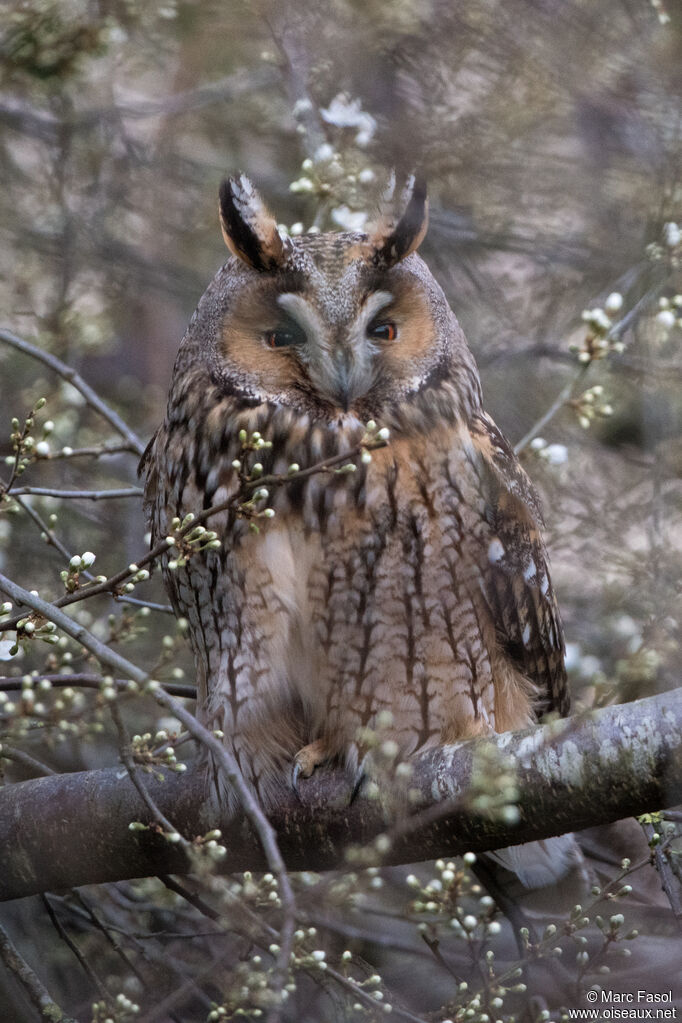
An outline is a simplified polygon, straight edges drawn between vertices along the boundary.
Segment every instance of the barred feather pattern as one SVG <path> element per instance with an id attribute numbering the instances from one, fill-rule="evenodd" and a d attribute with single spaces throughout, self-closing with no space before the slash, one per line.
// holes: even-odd
<path id="1" fill-rule="evenodd" d="M 222 541 L 222 549 L 193 555 L 185 568 L 163 573 L 177 611 L 187 618 L 198 671 L 200 716 L 209 728 L 223 730 L 246 774 L 267 804 L 277 798 L 296 750 L 322 738 L 332 758 L 355 758 L 357 728 L 371 724 L 382 709 L 393 715 L 392 734 L 405 756 L 430 745 L 528 725 L 539 708 L 567 711 L 562 632 L 538 526 L 538 503 L 530 482 L 491 420 L 478 409 L 465 420 L 454 413 L 433 415 L 433 407 L 457 408 L 447 393 L 453 382 L 444 379 L 419 414 L 418 403 L 390 411 L 394 439 L 351 476 L 318 475 L 284 484 L 270 494 L 276 516 L 255 536 L 233 511 L 210 520 Z M 238 492 L 239 482 L 231 463 L 240 456 L 239 430 L 260 431 L 274 446 L 258 454 L 265 473 L 286 473 L 289 464 L 314 465 L 354 447 L 365 429 L 353 415 L 325 424 L 269 402 L 249 407 L 190 374 L 172 399 L 169 417 L 150 450 L 147 494 L 151 504 L 153 541 L 167 534 L 172 518 L 219 504 Z"/>

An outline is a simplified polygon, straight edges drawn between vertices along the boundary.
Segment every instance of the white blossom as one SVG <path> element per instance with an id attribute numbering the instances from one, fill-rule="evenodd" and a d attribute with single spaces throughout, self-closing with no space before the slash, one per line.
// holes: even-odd
<path id="1" fill-rule="evenodd" d="M 319 110 L 324 122 L 343 128 L 356 128 L 355 141 L 358 146 L 362 147 L 367 146 L 372 139 L 377 127 L 376 120 L 369 114 L 362 110 L 360 99 L 352 100 L 346 93 L 340 93 L 332 99 L 328 108 Z"/>
<path id="2" fill-rule="evenodd" d="M 363 211 L 352 211 L 346 204 L 333 209 L 331 212 L 331 217 L 335 224 L 345 230 L 352 231 L 362 231 L 367 221 L 367 214 Z"/>
<path id="3" fill-rule="evenodd" d="M 560 465 L 566 463 L 568 459 L 568 448 L 564 445 L 555 443 L 547 446 L 542 450 L 542 457 L 546 459 L 551 465 Z"/>

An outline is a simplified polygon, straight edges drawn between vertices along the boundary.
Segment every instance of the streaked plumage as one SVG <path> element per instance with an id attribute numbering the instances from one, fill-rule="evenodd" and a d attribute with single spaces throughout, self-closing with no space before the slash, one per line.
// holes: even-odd
<path id="1" fill-rule="evenodd" d="M 415 250 L 426 230 L 426 195 L 419 184 L 406 191 L 403 214 L 386 218 L 374 234 L 313 234 L 283 241 L 248 180 L 224 184 L 220 200 L 224 233 L 233 255 L 211 282 L 190 323 L 176 361 L 167 414 L 145 458 L 146 490 L 154 540 L 167 534 L 172 518 L 222 502 L 240 487 L 232 461 L 241 457 L 240 430 L 259 431 L 273 446 L 257 453 L 265 473 L 285 473 L 293 462 L 304 468 L 354 447 L 371 419 L 390 429 L 391 441 L 352 475 L 317 475 L 273 489 L 269 502 L 277 514 L 254 536 L 244 519 L 227 512 L 210 520 L 223 542 L 222 550 L 193 555 L 185 568 L 163 573 L 175 608 L 188 619 L 199 684 L 199 716 L 211 729 L 220 729 L 265 803 L 278 799 L 298 750 L 320 740 L 304 770 L 326 755 L 356 768 L 358 728 L 373 724 L 379 710 L 392 711 L 391 734 L 405 756 L 427 745 L 526 726 L 542 708 L 568 711 L 562 630 L 548 573 L 536 493 L 505 439 L 482 408 L 478 374 L 466 340 L 436 281 Z"/>

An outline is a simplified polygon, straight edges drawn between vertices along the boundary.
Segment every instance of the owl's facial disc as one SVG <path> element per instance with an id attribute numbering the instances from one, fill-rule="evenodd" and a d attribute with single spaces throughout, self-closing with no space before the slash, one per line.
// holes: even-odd
<path id="1" fill-rule="evenodd" d="M 287 293 L 278 296 L 277 303 L 297 330 L 279 329 L 274 336 L 298 338 L 296 356 L 305 367 L 312 383 L 321 396 L 347 412 L 354 401 L 365 396 L 376 379 L 376 359 L 383 344 L 396 342 L 399 330 L 386 310 L 393 302 L 393 295 L 387 291 L 377 291 L 370 294 L 354 317 L 340 322 L 328 322 L 301 294 Z"/>

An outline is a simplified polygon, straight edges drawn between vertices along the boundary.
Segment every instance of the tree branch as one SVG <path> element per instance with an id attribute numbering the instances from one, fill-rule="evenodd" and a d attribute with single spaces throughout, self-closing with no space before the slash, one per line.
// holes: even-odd
<path id="1" fill-rule="evenodd" d="M 404 828 L 387 850 L 383 842 L 363 851 L 362 862 L 396 864 L 491 849 L 592 826 L 682 802 L 682 688 L 624 705 L 599 710 L 585 717 L 431 750 L 415 758 L 410 786 L 419 794 L 411 812 L 419 813 L 438 801 L 461 806 L 415 830 Z M 130 820 L 153 821 L 130 781 L 118 768 L 40 778 L 7 786 L 0 793 L 0 847 L 5 850 L 0 885 L 0 899 L 12 899 L 43 891 L 161 873 L 183 874 L 192 868 L 182 851 L 151 832 L 129 832 Z M 341 773 L 321 772 L 301 785 L 301 802 L 285 796 L 271 819 L 283 858 L 291 869 L 328 870 L 349 859 L 348 846 L 371 843 L 386 831 L 386 817 L 381 803 L 361 797 L 349 806 L 349 784 Z M 146 783 L 153 800 L 187 836 L 205 834 L 210 828 L 221 827 L 228 853 L 220 865 L 225 871 L 268 869 L 261 843 L 242 817 L 230 819 L 207 800 L 203 773 L 189 769 L 183 776 L 167 774 L 162 782 L 150 776 Z M 470 789 L 478 757 L 493 745 L 517 764 L 520 819 L 513 825 L 462 809 L 460 797 Z"/>
<path id="2" fill-rule="evenodd" d="M 67 1016 L 52 998 L 38 977 L 14 946 L 4 928 L 0 925 L 0 959 L 9 971 L 13 973 L 21 984 L 31 1002 L 40 1014 L 41 1018 L 53 1021 L 53 1023 L 77 1023 L 71 1017 Z"/>
<path id="3" fill-rule="evenodd" d="M 26 486 L 14 488 L 8 496 L 12 497 L 21 496 L 56 497 L 61 499 L 84 500 L 102 500 L 126 498 L 140 498 L 144 495 L 142 488 L 137 487 L 115 488 L 104 490 L 65 490 L 57 488 L 51 488 Z"/>
<path id="4" fill-rule="evenodd" d="M 107 405 L 75 370 L 50 353 L 43 350 L 19 337 L 8 329 L 0 328 L 0 341 L 43 363 L 78 390 L 92 408 L 101 415 L 126 442 L 128 449 L 140 457 L 144 450 L 144 444 L 117 413 Z"/>

